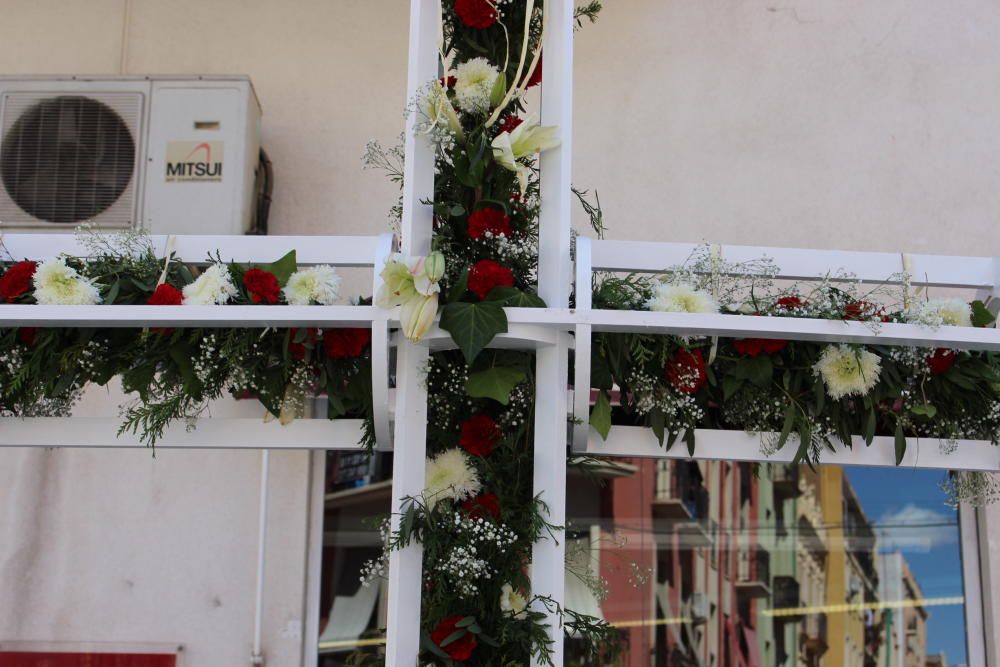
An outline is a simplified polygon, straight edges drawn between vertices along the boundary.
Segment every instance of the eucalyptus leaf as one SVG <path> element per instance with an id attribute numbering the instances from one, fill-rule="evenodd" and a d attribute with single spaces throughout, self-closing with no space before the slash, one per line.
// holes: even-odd
<path id="1" fill-rule="evenodd" d="M 895 452 L 895 462 L 897 466 L 900 465 L 905 455 L 906 449 L 906 439 L 903 431 L 902 422 L 897 421 L 894 438 Z"/>
<path id="2" fill-rule="evenodd" d="M 592 427 L 601 435 L 602 439 L 606 440 L 608 436 L 611 426 L 611 407 L 606 392 L 600 391 L 596 402 L 591 411 L 589 422 Z"/>

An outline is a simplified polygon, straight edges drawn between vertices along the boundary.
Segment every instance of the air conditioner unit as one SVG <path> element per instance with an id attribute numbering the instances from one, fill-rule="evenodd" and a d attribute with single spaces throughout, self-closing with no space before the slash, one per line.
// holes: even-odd
<path id="1" fill-rule="evenodd" d="M 106 229 L 140 228 L 160 234 L 241 234 L 251 230 L 255 220 L 256 190 L 260 160 L 259 129 L 261 109 L 248 77 L 53 77 L 0 77 L 0 231 L 65 231 L 85 222 Z"/>

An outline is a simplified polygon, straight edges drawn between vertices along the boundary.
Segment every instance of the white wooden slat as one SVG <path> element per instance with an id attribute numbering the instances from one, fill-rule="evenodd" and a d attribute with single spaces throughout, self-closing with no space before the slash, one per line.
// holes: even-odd
<path id="1" fill-rule="evenodd" d="M 908 438 L 906 453 L 899 467 L 983 471 L 1000 471 L 1000 448 L 987 441 L 961 440 L 943 447 L 940 440 L 932 438 Z M 696 431 L 695 458 L 708 460 L 753 461 L 768 463 L 789 463 L 794 457 L 799 443 L 793 436 L 783 448 L 769 457 L 762 454 L 760 436 L 739 431 L 700 429 Z M 684 443 L 679 441 L 669 450 L 660 445 L 651 429 L 640 426 L 613 426 L 605 442 L 592 429 L 585 447 L 574 449 L 577 453 L 605 457 L 624 457 L 685 459 L 689 456 Z M 823 450 L 820 459 L 822 464 L 895 467 L 894 437 L 876 436 L 871 446 L 866 446 L 862 437 L 854 437 L 851 447 L 838 446 L 836 451 Z"/>
<path id="2" fill-rule="evenodd" d="M 97 305 L 91 306 L 56 306 L 0 304 L 0 327 L 18 327 L 25 326 L 135 328 L 152 326 L 197 327 L 285 328 L 292 327 L 369 327 L 376 316 L 376 308 L 372 306 L 262 306 L 258 305 L 200 306 Z"/>
<path id="3" fill-rule="evenodd" d="M 539 264 L 538 277 L 539 295 L 549 307 L 567 308 L 572 268 L 570 255 L 571 185 L 573 121 L 573 56 L 574 0 L 548 0 L 544 3 L 543 70 L 541 93 L 541 124 L 558 128 L 561 146 L 542 153 L 540 160 Z M 536 378 L 533 489 L 547 507 L 547 521 L 554 526 L 564 526 L 566 513 L 566 456 L 567 432 L 565 416 L 569 408 L 565 389 L 568 375 L 568 341 L 559 341 L 555 345 L 539 348 L 536 354 Z M 560 605 L 564 604 L 565 542 L 562 529 L 557 529 L 554 534 L 537 541 L 533 548 L 531 568 L 532 594 L 549 597 Z M 563 631 L 560 617 L 555 611 L 536 604 L 536 610 L 546 614 L 547 631 L 552 641 L 552 662 L 557 667 L 563 664 Z M 538 666 L 540 661 L 534 656 L 530 664 Z"/>
<path id="4" fill-rule="evenodd" d="M 780 269 L 780 277 L 794 280 L 816 279 L 843 271 L 853 274 L 857 279 L 873 283 L 897 280 L 903 269 L 902 254 L 895 253 L 760 247 L 754 246 L 723 245 L 720 254 L 728 262 L 745 262 L 768 257 L 774 260 Z M 687 243 L 656 243 L 636 241 L 593 241 L 593 270 L 623 272 L 661 272 L 672 266 L 684 264 L 700 245 Z M 992 258 L 925 255 L 910 255 L 911 284 L 916 285 L 980 288 L 993 286 L 995 279 Z"/>
<path id="5" fill-rule="evenodd" d="M 376 441 L 387 448 L 391 445 L 389 386 L 389 314 L 383 309 L 376 307 L 373 311 L 371 347 L 373 418 Z M 382 283 L 381 268 L 393 249 L 395 239 L 390 235 L 381 235 L 376 248 L 372 294 L 376 296 Z"/>
<path id="6" fill-rule="evenodd" d="M 398 350 L 397 373 L 397 411 L 406 418 L 396 421 L 391 504 L 391 530 L 399 530 L 399 511 L 405 497 L 417 495 L 423 490 L 425 469 L 427 398 L 421 375 L 428 358 L 427 349 L 405 344 Z M 420 633 L 422 585 L 422 548 L 415 542 L 405 548 L 391 551 L 389 565 L 386 664 L 395 667 L 416 665 L 420 647 Z M 401 233 L 401 251 L 408 255 L 428 255 L 431 249 L 433 209 L 427 202 L 434 198 L 434 150 L 425 137 L 417 135 L 416 126 L 419 120 L 416 113 L 410 113 L 406 121 Z M 406 95 L 410 103 L 420 88 L 439 76 L 437 43 L 441 6 L 437 0 L 410 0 L 409 53 Z"/>
<path id="7" fill-rule="evenodd" d="M 233 261 L 241 263 L 271 263 L 294 249 L 298 265 L 328 264 L 345 267 L 373 267 L 377 247 L 380 242 L 380 236 L 242 236 L 184 235 L 174 237 L 174 256 L 188 263 L 201 263 L 218 251 L 224 261 Z M 4 234 L 1 239 L 12 259 L 45 259 L 62 254 L 85 256 L 87 250 L 78 243 L 75 234 Z M 150 238 L 159 255 L 164 255 L 168 236 L 157 235 Z"/>
<path id="8" fill-rule="evenodd" d="M 573 440 L 576 447 L 585 445 L 589 430 L 591 371 L 592 325 L 586 324 L 577 324 L 574 334 L 574 394 L 572 415 L 574 419 Z M 591 272 L 592 259 L 591 254 L 592 248 L 591 239 L 584 237 L 576 237 L 576 307 L 578 311 L 588 311 L 592 305 Z"/>
<path id="9" fill-rule="evenodd" d="M 362 435 L 363 420 L 300 419 L 283 426 L 277 421 L 266 422 L 261 418 L 205 418 L 196 420 L 194 429 L 189 429 L 185 422 L 177 422 L 170 426 L 155 446 L 161 449 L 261 449 L 358 450 Z M 56 417 L 32 418 L 0 417 L 0 447 L 136 448 L 144 446 L 136 435 L 128 433 L 117 436 L 122 421 L 116 418 L 82 417 Z"/>
<path id="10" fill-rule="evenodd" d="M 708 336 L 715 335 L 731 338 L 750 337 L 788 339 L 821 342 L 844 342 L 877 345 L 888 345 L 1000 351 L 1000 329 L 945 326 L 935 328 L 923 327 L 911 324 L 883 323 L 875 331 L 869 323 L 782 317 L 766 317 L 714 314 L 667 313 L 661 312 L 594 310 L 575 314 L 579 322 L 592 324 L 594 331 Z"/>

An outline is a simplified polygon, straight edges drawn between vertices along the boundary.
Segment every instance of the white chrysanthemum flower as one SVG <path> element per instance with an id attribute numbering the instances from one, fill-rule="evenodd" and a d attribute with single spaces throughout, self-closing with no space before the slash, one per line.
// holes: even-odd
<path id="1" fill-rule="evenodd" d="M 221 305 L 226 303 L 238 293 L 236 288 L 232 281 L 228 268 L 220 264 L 212 264 L 192 283 L 183 288 L 183 305 L 211 305 L 216 304 Z"/>
<path id="2" fill-rule="evenodd" d="M 511 613 L 517 619 L 522 619 L 526 617 L 527 599 L 509 583 L 505 583 L 501 588 L 500 607 L 503 612 Z"/>
<path id="3" fill-rule="evenodd" d="M 834 400 L 850 395 L 864 396 L 874 388 L 880 377 L 880 358 L 875 354 L 863 348 L 854 347 L 844 344 L 828 345 L 823 351 L 818 362 L 814 365 L 814 370 L 824 381 L 828 393 Z"/>
<path id="4" fill-rule="evenodd" d="M 44 305 L 91 305 L 100 303 L 101 299 L 99 289 L 87 278 L 79 274 L 74 268 L 67 266 L 63 257 L 48 260 L 40 264 L 33 275 L 34 295 L 37 303 Z"/>
<path id="5" fill-rule="evenodd" d="M 676 284 L 668 283 L 661 283 L 654 287 L 652 298 L 646 304 L 650 310 L 664 312 L 711 313 L 718 313 L 719 305 L 711 295 L 688 284 L 680 283 Z"/>
<path id="6" fill-rule="evenodd" d="M 299 270 L 290 276 L 283 292 L 288 304 L 293 305 L 309 305 L 314 302 L 323 305 L 333 305 L 339 297 L 339 291 L 342 280 L 333 267 L 328 265 L 320 265 Z"/>
<path id="7" fill-rule="evenodd" d="M 482 486 L 477 473 L 468 455 L 458 448 L 454 448 L 445 451 L 427 461 L 424 497 L 429 508 L 433 508 L 436 503 L 445 499 L 460 501 L 473 496 L 481 490 Z"/>
<path id="8" fill-rule="evenodd" d="M 949 299 L 939 299 L 931 300 L 921 304 L 916 315 L 917 322 L 933 326 L 945 325 L 958 326 L 972 326 L 972 310 L 970 305 L 961 299 L 951 298 Z"/>
<path id="9" fill-rule="evenodd" d="M 491 104 L 490 100 L 492 91 L 498 76 L 498 70 L 485 58 L 476 58 L 460 64 L 456 69 L 455 100 L 457 105 L 461 110 L 471 113 L 483 113 L 489 111 Z"/>

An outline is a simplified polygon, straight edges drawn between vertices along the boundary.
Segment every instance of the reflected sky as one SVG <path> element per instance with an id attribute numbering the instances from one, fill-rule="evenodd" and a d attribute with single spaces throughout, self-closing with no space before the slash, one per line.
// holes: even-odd
<path id="1" fill-rule="evenodd" d="M 946 476 L 945 471 L 852 467 L 844 469 L 866 514 L 878 529 L 880 551 L 902 551 L 926 598 L 959 596 L 963 593 L 957 512 L 945 504 L 946 496 L 939 486 Z M 960 605 L 931 606 L 927 625 L 928 655 L 944 651 L 950 665 L 965 663 L 966 658 L 964 608 Z"/>

